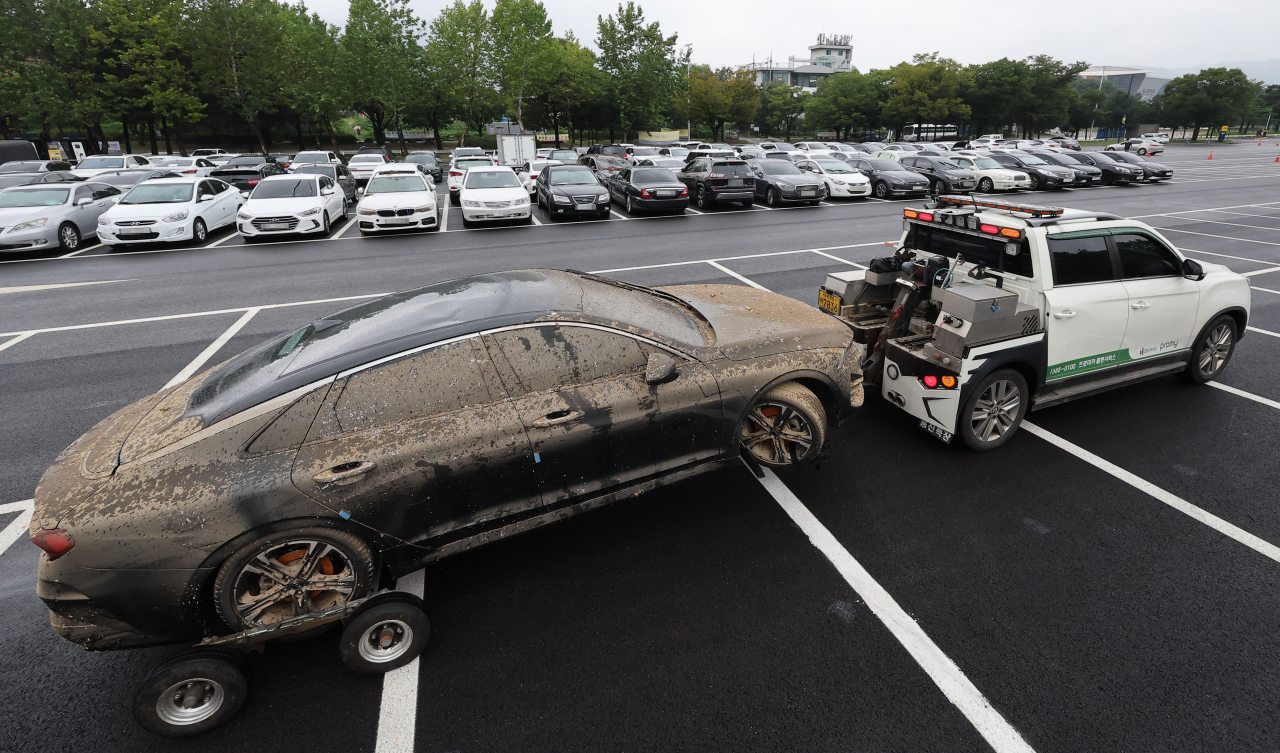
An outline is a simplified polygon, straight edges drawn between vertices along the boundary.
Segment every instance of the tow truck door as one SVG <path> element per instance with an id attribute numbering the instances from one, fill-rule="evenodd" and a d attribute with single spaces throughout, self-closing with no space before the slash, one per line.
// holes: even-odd
<path id="1" fill-rule="evenodd" d="M 1128 324 L 1123 344 L 1130 359 L 1137 360 L 1184 350 L 1190 347 L 1198 307 L 1199 285 L 1181 274 L 1181 258 L 1152 236 L 1139 230 L 1112 229 L 1112 241 L 1116 248 L 1129 301 Z"/>
<path id="2" fill-rule="evenodd" d="M 1047 383 L 1116 366 L 1126 360 L 1121 352 L 1129 316 L 1129 295 L 1120 279 L 1107 240 L 1108 231 L 1095 231 L 1049 235 L 1047 239 L 1052 265 L 1053 287 L 1044 292 L 1047 304 L 1046 319 L 1048 346 Z"/>

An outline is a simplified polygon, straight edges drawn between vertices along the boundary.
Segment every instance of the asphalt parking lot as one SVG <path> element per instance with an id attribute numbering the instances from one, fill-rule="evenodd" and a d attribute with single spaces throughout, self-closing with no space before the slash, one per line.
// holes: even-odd
<path id="1" fill-rule="evenodd" d="M 1280 194 L 1279 145 L 1207 149 L 1175 147 L 1155 159 L 1176 169 L 1171 183 L 1023 194 L 1028 201 L 1142 217 L 1192 257 L 1246 273 L 1254 287 L 1251 327 L 1217 387 L 1196 387 L 1168 377 L 1033 414 L 1032 425 L 997 452 L 978 454 L 939 443 L 875 399 L 837 431 L 826 462 L 761 480 L 746 471 L 719 471 L 435 564 L 424 572 L 423 587 L 435 634 L 420 660 L 386 678 L 353 676 L 339 662 L 334 635 L 269 648 L 251 661 L 255 673 L 246 707 L 229 724 L 200 738 L 176 743 L 152 738 L 132 724 L 128 705 L 137 684 L 173 648 L 90 654 L 55 636 L 33 588 L 38 551 L 25 540 L 28 502 L 43 471 L 64 447 L 106 415 L 188 373 L 362 298 L 479 272 L 526 267 L 578 268 L 648 285 L 712 282 L 758 286 L 813 303 L 824 274 L 869 261 L 900 235 L 904 201 L 863 200 L 775 210 L 726 208 L 680 216 L 630 217 L 617 206 L 607 220 L 554 222 L 540 212 L 534 225 L 465 230 L 455 206 L 440 231 L 362 239 L 349 223 L 324 238 L 247 244 L 223 229 L 201 246 L 116 250 L 88 244 L 73 257 L 0 257 L 0 407 L 8 455 L 0 479 L 0 750 L 37 751 L 57 745 L 95 751 L 838 750 L 913 751 L 1280 750 L 1280 644 L 1275 639 L 1280 600 L 1280 518 L 1274 483 L 1280 469 Z"/>

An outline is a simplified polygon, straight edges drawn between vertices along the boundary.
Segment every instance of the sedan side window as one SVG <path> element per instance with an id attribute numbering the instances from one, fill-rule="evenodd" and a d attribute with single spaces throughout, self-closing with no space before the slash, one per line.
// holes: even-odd
<path id="1" fill-rule="evenodd" d="M 1124 279 L 1175 276 L 1179 274 L 1180 262 L 1172 252 L 1153 238 L 1144 234 L 1113 232 L 1113 239 L 1117 249 Z"/>
<path id="2" fill-rule="evenodd" d="M 1109 281 L 1115 279 L 1111 255 L 1107 245 L 1105 235 L 1094 235 L 1090 237 L 1069 238 L 1049 237 L 1048 244 L 1052 260 L 1054 285 L 1068 285 Z"/>
<path id="3" fill-rule="evenodd" d="M 74 196 L 73 202 L 77 203 L 83 199 L 94 199 L 94 192 L 92 187 L 86 185 L 77 187 Z"/>
<path id="4" fill-rule="evenodd" d="M 92 197 L 96 200 L 104 199 L 122 193 L 116 188 L 106 184 L 93 184 L 92 187 L 93 190 Z"/>
<path id="5" fill-rule="evenodd" d="M 648 358 L 637 341 L 630 337 L 585 327 L 543 325 L 495 333 L 489 336 L 501 349 L 520 385 L 509 385 L 508 390 L 513 397 L 523 393 L 554 389 L 617 375 L 633 369 L 644 369 Z"/>
<path id="6" fill-rule="evenodd" d="M 354 374 L 348 380 L 333 409 L 343 432 L 371 429 L 422 418 L 489 402 L 491 398 L 480 365 L 486 359 L 478 352 L 479 342 L 476 337 L 441 346 Z"/>

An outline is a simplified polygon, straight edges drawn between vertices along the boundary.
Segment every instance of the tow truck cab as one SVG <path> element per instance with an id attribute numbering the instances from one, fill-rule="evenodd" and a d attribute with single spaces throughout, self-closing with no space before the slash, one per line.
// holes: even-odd
<path id="1" fill-rule="evenodd" d="M 920 427 L 948 443 L 958 434 L 972 449 L 987 450 L 1004 444 L 1028 412 L 1172 372 L 1185 372 L 1193 381 L 1206 382 L 1220 374 L 1245 329 L 1251 307 L 1248 280 L 1222 266 L 1188 260 L 1153 227 L 1117 215 L 943 195 L 923 209 L 904 209 L 903 234 L 893 257 L 873 260 L 869 270 L 828 275 L 819 294 L 819 307 L 847 321 L 866 350 L 862 365 L 866 386 L 918 419 Z"/>

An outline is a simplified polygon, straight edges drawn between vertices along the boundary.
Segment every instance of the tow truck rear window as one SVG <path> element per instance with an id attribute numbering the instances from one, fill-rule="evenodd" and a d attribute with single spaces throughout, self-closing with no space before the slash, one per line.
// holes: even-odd
<path id="1" fill-rule="evenodd" d="M 942 226 L 928 226 L 912 223 L 906 241 L 907 247 L 929 255 L 940 255 L 950 259 L 962 256 L 964 262 L 985 264 L 988 268 L 1032 279 L 1034 273 L 1028 245 L 1025 239 L 1018 241 L 1018 255 L 1012 256 L 1006 254 L 1006 241 L 958 232 Z"/>

